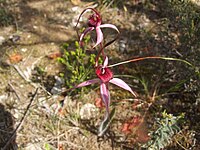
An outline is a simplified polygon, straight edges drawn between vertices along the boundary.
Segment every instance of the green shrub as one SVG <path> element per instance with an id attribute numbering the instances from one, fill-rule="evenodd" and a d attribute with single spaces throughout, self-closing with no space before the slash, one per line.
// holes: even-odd
<path id="1" fill-rule="evenodd" d="M 173 116 L 172 114 L 168 114 L 164 111 L 162 114 L 163 119 L 158 118 L 157 121 L 157 130 L 150 133 L 151 137 L 151 140 L 146 143 L 143 147 L 148 149 L 149 150 L 159 150 L 164 148 L 169 145 L 171 141 L 172 143 L 172 138 L 180 129 L 178 125 L 180 119 L 184 117 L 183 116 L 182 114 L 179 116 Z"/>
<path id="2" fill-rule="evenodd" d="M 63 64 L 65 68 L 64 71 L 65 72 L 60 73 L 61 77 L 63 77 L 65 81 L 65 84 L 67 88 L 71 88 L 76 85 L 86 80 L 91 79 L 95 74 L 93 72 L 94 67 L 96 54 L 91 54 L 87 55 L 86 52 L 86 48 L 82 48 L 76 40 L 75 42 L 75 50 L 69 50 L 69 45 L 70 44 L 66 43 L 62 46 L 64 52 L 62 57 L 58 58 L 58 61 Z M 87 43 L 88 39 L 89 41 L 88 37 L 87 37 L 84 42 Z M 85 89 L 87 88 L 82 88 Z M 79 90 L 81 89 L 76 89 Z M 87 45 L 86 43 L 85 45 Z M 102 61 L 101 59 L 100 61 Z"/>

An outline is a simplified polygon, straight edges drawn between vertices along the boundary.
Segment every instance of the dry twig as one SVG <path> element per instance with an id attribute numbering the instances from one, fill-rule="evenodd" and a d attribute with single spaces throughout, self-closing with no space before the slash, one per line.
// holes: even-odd
<path id="1" fill-rule="evenodd" d="M 11 88 L 12 90 L 15 94 L 18 100 L 20 101 L 20 98 L 18 94 L 13 85 L 9 82 L 8 84 Z"/>
<path id="2" fill-rule="evenodd" d="M 39 88 L 37 88 L 34 94 L 33 95 L 33 96 L 30 101 L 27 107 L 25 112 L 24 113 L 23 117 L 21 118 L 20 122 L 13 132 L 11 136 L 8 141 L 7 141 L 5 145 L 1 150 L 7 150 L 8 147 L 13 140 L 16 135 L 17 132 L 21 127 L 27 115 L 28 111 L 29 110 L 31 105 L 32 105 L 32 103 L 34 100 L 37 94 Z"/>

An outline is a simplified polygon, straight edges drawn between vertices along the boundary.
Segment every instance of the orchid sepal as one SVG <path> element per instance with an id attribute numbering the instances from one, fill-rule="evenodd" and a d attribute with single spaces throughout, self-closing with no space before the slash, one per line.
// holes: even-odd
<path id="1" fill-rule="evenodd" d="M 111 24 L 102 24 L 98 27 L 103 28 L 111 28 L 115 30 L 119 33 L 120 33 L 118 29 L 115 25 Z"/>
<path id="2" fill-rule="evenodd" d="M 101 43 L 102 43 L 103 39 L 103 34 L 100 28 L 101 27 L 96 27 L 96 31 L 97 37 L 96 36 L 97 39 L 96 44 L 92 47 L 94 48 Z"/>
<path id="3" fill-rule="evenodd" d="M 88 33 L 93 30 L 94 30 L 94 27 L 89 27 L 85 29 L 81 35 L 79 39 L 79 43 L 81 43 L 83 39 L 87 34 Z"/>
<path id="4" fill-rule="evenodd" d="M 97 78 L 95 79 L 93 79 L 85 81 L 81 83 L 74 87 L 75 88 L 73 89 L 82 87 L 86 86 L 100 82 L 101 81 Z"/>
<path id="5" fill-rule="evenodd" d="M 114 78 L 109 81 L 109 82 L 118 86 L 124 89 L 129 91 L 130 92 L 136 97 L 137 97 L 137 94 L 134 92 L 132 90 L 128 84 L 127 84 L 122 80 L 118 78 Z"/>

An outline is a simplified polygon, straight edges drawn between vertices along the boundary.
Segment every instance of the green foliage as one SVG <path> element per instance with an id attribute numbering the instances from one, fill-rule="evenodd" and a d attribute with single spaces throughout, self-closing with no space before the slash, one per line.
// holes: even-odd
<path id="1" fill-rule="evenodd" d="M 92 78 L 93 75 L 94 77 L 94 67 L 96 54 L 89 54 L 91 55 L 86 54 L 86 52 L 85 48 L 81 48 L 78 42 L 76 40 L 75 42 L 75 50 L 69 50 L 69 44 L 67 43 L 64 44 L 63 47 L 64 52 L 62 57 L 58 58 L 58 61 L 64 65 L 65 67 L 65 69 L 63 73 L 60 73 L 60 77 L 61 75 L 65 80 L 65 81 L 67 88 L 71 88 L 76 85 L 82 82 Z M 89 40 L 89 39 L 87 36 L 84 42 L 85 44 L 86 46 Z M 100 60 L 100 64 L 102 61 L 103 60 Z"/>
<path id="2" fill-rule="evenodd" d="M 176 30 L 175 32 L 179 34 L 178 37 L 180 43 L 178 47 L 176 49 L 182 54 L 182 58 L 183 58 L 190 61 L 190 63 L 194 65 L 195 73 L 190 75 L 189 69 L 187 68 L 181 68 L 179 67 L 178 69 L 183 72 L 181 76 L 181 77 L 185 76 L 189 76 L 187 80 L 183 79 L 176 86 L 177 89 L 177 87 L 181 87 L 184 83 L 185 82 L 187 84 L 192 85 L 192 89 L 198 89 L 199 85 L 189 82 L 193 80 L 198 83 L 197 79 L 198 80 L 200 76 L 199 69 L 200 71 L 199 65 L 199 61 L 200 55 L 199 50 L 200 52 L 200 43 L 199 39 L 200 35 L 200 11 L 199 7 L 195 3 L 190 0 L 167 0 L 167 7 L 170 9 L 165 9 L 170 19 L 172 19 L 171 22 L 172 27 Z M 189 86 L 184 86 L 187 87 Z M 174 89 L 169 89 L 172 90 Z"/>
<path id="3" fill-rule="evenodd" d="M 46 150 L 56 150 L 56 148 L 51 145 L 47 143 L 45 143 L 44 148 Z"/>
<path id="4" fill-rule="evenodd" d="M 158 118 L 157 123 L 158 129 L 156 131 L 152 132 L 151 133 L 151 140 L 146 143 L 143 147 L 148 149 L 149 150 L 158 150 L 162 149 L 168 145 L 172 140 L 172 138 L 180 129 L 178 125 L 178 121 L 179 122 L 182 117 L 183 119 L 183 114 L 180 114 L 182 115 L 176 117 L 171 114 L 168 114 L 164 111 L 162 114 L 163 119 Z"/>
<path id="5" fill-rule="evenodd" d="M 69 51 L 68 48 L 68 44 L 65 44 L 63 45 L 64 51 L 63 57 L 57 59 L 64 65 L 65 65 L 65 73 L 61 74 L 64 77 L 66 85 L 67 86 L 70 88 L 74 86 L 75 84 L 80 83 L 88 79 L 92 70 L 92 66 L 90 62 L 90 60 L 93 60 L 94 55 L 90 55 L 88 60 L 87 56 L 85 50 L 84 50 L 80 47 L 78 42 L 76 40 L 75 45 L 75 51 Z"/>
<path id="6" fill-rule="evenodd" d="M 6 26 L 12 23 L 13 19 L 13 18 L 11 14 L 6 7 L 6 5 L 7 5 L 5 0 L 0 0 L 0 26 Z"/>
<path id="7" fill-rule="evenodd" d="M 200 13 L 199 8 L 192 3 L 191 2 L 190 0 L 168 0 L 168 4 L 169 8 L 171 8 L 170 12 L 171 16 L 174 16 L 174 20 L 176 20 L 178 27 L 178 28 L 181 32 L 184 35 L 180 37 L 181 42 L 186 44 L 183 45 L 186 46 L 189 44 L 195 44 L 199 43 L 199 39 L 200 31 L 199 27 L 200 23 Z"/>
<path id="8" fill-rule="evenodd" d="M 45 150 L 51 150 L 49 144 L 46 143 L 45 146 Z"/>

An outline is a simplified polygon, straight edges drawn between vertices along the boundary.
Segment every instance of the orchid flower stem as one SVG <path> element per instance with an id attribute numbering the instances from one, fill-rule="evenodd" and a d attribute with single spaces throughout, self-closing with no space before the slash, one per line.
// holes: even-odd
<path id="1" fill-rule="evenodd" d="M 100 47 L 100 49 L 99 53 L 98 53 L 96 58 L 96 62 L 98 62 L 101 52 L 104 58 L 105 56 L 104 52 L 104 48 L 105 48 L 111 44 L 119 38 L 120 33 L 118 32 L 117 36 L 112 40 L 107 43 L 103 46 Z M 102 44 L 102 43 L 101 42 L 101 44 Z"/>
<path id="2" fill-rule="evenodd" d="M 176 58 L 165 57 L 153 56 L 148 56 L 150 57 L 145 57 L 137 58 L 125 61 L 111 65 L 107 66 L 109 67 L 113 67 L 125 64 L 132 62 L 133 62 L 149 59 L 161 59 L 165 60 L 178 61 L 182 62 L 190 66 L 195 69 L 195 66 L 193 65 L 189 62 L 188 61 Z"/>
<path id="3" fill-rule="evenodd" d="M 96 57 L 96 68 L 98 65 L 98 61 L 101 53 L 103 49 L 101 48 Z"/>
<path id="4" fill-rule="evenodd" d="M 104 60 L 106 56 L 105 57 L 104 49 L 101 48 L 103 48 L 103 44 L 101 43 L 100 42 L 100 47 L 102 50 L 102 55 Z"/>
<path id="5" fill-rule="evenodd" d="M 100 50 L 97 56 L 95 62 L 96 60 L 95 65 L 96 68 L 98 65 L 98 61 L 101 53 L 102 51 L 103 58 L 103 60 L 105 56 L 103 48 L 104 48 L 101 42 L 100 45 Z"/>

